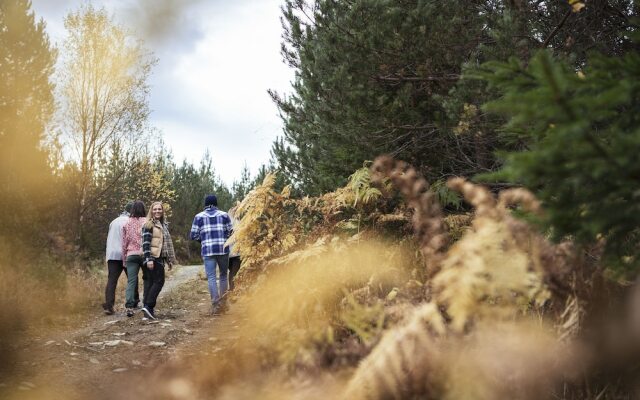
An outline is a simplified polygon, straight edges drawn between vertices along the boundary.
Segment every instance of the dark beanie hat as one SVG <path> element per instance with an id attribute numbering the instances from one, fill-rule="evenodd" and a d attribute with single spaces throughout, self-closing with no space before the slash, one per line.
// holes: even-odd
<path id="1" fill-rule="evenodd" d="M 217 206 L 218 202 L 217 203 L 217 198 L 215 195 L 211 194 L 205 197 L 205 207 L 212 206 Z"/>
<path id="2" fill-rule="evenodd" d="M 125 205 L 125 211 L 128 213 L 130 213 L 132 209 L 133 205 L 133 203 L 134 202 L 130 201 Z"/>

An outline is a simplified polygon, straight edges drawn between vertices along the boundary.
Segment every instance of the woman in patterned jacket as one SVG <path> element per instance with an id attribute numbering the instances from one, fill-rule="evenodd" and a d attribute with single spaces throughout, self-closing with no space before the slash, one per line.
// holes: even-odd
<path id="1" fill-rule="evenodd" d="M 144 260 L 143 270 L 144 290 L 144 295 L 142 311 L 148 319 L 156 319 L 154 310 L 157 298 L 164 284 L 165 278 L 165 264 L 170 271 L 174 263 L 176 262 L 174 248 L 165 217 L 164 208 L 162 202 L 154 202 L 151 206 L 147 217 L 147 221 L 144 225 L 142 231 L 142 245 Z"/>
<path id="2" fill-rule="evenodd" d="M 145 212 L 145 207 L 143 201 L 135 201 L 132 207 L 131 213 L 128 220 L 122 229 L 122 252 L 123 262 L 127 270 L 127 286 L 125 294 L 126 298 L 126 315 L 131 318 L 134 314 L 134 308 L 137 302 L 135 298 L 135 293 L 137 292 L 139 271 L 142 266 L 142 236 L 141 238 L 142 226 L 146 223 Z M 145 279 L 144 272 L 143 273 L 143 279 Z"/>

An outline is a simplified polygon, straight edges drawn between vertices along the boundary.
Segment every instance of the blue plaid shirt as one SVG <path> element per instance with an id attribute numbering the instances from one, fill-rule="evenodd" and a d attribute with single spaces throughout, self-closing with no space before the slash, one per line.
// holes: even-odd
<path id="1" fill-rule="evenodd" d="M 205 210 L 197 214 L 194 218 L 190 234 L 191 239 L 201 242 L 201 253 L 202 257 L 225 254 L 229 253 L 229 248 L 223 245 L 231 235 L 232 231 L 232 224 L 229 215 L 225 212 L 219 210 L 215 207 L 207 207 Z"/>

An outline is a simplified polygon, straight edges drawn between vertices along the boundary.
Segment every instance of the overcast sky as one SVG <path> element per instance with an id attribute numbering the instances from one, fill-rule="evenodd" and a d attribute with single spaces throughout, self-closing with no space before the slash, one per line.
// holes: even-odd
<path id="1" fill-rule="evenodd" d="M 281 92 L 289 90 L 293 72 L 281 61 L 280 48 L 281 37 L 280 12 L 281 0 L 93 0 L 92 5 L 106 7 L 118 21 L 134 31 L 155 54 L 159 61 L 151 78 L 151 123 L 163 132 L 165 142 L 179 163 L 184 159 L 197 164 L 207 148 L 211 154 L 216 171 L 227 184 L 238 178 L 245 161 L 253 175 L 269 159 L 271 143 L 281 133 L 282 125 L 275 106 L 266 91 L 271 88 Z M 52 42 L 60 44 L 64 38 L 63 18 L 71 10 L 77 9 L 85 0 L 31 0 L 37 18 L 44 18 Z"/>

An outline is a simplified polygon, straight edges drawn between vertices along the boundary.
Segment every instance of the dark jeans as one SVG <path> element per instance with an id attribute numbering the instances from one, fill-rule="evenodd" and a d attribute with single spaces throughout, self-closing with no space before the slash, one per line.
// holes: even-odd
<path id="1" fill-rule="evenodd" d="M 109 310 L 113 308 L 115 303 L 115 292 L 117 287 L 117 283 L 122 272 L 124 271 L 125 275 L 127 275 L 127 271 L 124 267 L 122 260 L 107 260 L 108 273 L 108 277 L 106 286 L 105 291 L 105 302 L 102 307 L 106 310 Z M 136 305 L 139 301 L 139 295 L 137 286 L 136 285 L 134 298 Z"/>
<path id="2" fill-rule="evenodd" d="M 146 264 L 142 266 L 143 272 L 143 277 L 144 295 L 143 304 L 148 308 L 153 309 L 155 307 L 157 298 L 161 291 L 165 281 L 164 260 L 160 258 L 158 259 L 154 259 L 154 267 L 152 270 L 148 269 Z"/>
<path id="3" fill-rule="evenodd" d="M 241 264 L 241 260 L 239 256 L 235 257 L 230 257 L 229 260 L 229 284 L 230 290 L 234 290 L 234 278 L 238 272 L 240 268 Z"/>

